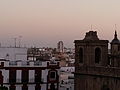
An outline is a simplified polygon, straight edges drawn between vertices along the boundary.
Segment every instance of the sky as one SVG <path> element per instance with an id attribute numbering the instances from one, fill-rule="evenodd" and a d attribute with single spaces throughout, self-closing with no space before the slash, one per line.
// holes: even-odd
<path id="1" fill-rule="evenodd" d="M 91 24 L 92 26 L 92 30 L 98 32 L 98 35 L 100 39 L 106 39 L 111 41 L 113 38 L 114 33 L 115 29 L 115 23 L 116 25 L 116 29 L 118 33 L 118 37 L 120 38 L 120 0 L 0 0 L 0 41 L 3 46 L 13 46 L 14 44 L 14 38 L 17 38 L 17 43 L 18 41 L 19 36 L 21 36 L 21 45 L 41 47 L 57 47 L 57 42 L 62 40 L 63 41 L 65 46 L 68 47 L 74 47 L 74 40 L 78 39 L 80 40 L 84 38 L 86 32 L 90 31 L 91 29 Z"/>

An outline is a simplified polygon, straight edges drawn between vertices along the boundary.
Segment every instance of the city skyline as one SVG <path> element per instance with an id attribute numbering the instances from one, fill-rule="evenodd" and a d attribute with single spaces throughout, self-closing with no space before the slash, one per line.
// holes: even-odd
<path id="1" fill-rule="evenodd" d="M 66 47 L 74 47 L 74 43 L 73 43 L 75 39 L 83 39 L 84 33 L 87 31 L 91 30 L 91 24 L 93 28 L 93 30 L 98 32 L 100 40 L 101 39 L 108 39 L 110 42 L 113 38 L 113 37 L 115 29 L 115 24 L 117 25 L 118 39 L 120 36 L 120 27 L 119 22 L 120 24 L 119 18 L 120 14 L 119 7 L 120 1 L 118 0 L 115 1 L 111 0 L 75 0 L 77 1 L 69 0 L 59 0 L 61 1 L 55 0 L 33 0 L 18 1 L 14 0 L 10 0 L 5 1 L 0 1 L 0 13 L 1 11 L 0 18 L 0 32 L 1 30 L 0 37 L 0 42 L 4 45 L 14 45 L 14 40 L 12 39 L 17 37 L 22 36 L 21 40 L 21 44 L 22 43 L 28 46 L 43 46 L 48 47 L 46 46 L 55 47 L 57 46 L 57 42 L 62 40 L 64 43 Z"/>

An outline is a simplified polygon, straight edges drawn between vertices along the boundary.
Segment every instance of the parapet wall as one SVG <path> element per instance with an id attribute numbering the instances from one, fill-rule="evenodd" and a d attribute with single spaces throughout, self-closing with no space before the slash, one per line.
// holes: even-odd
<path id="1" fill-rule="evenodd" d="M 90 67 L 84 66 L 80 67 L 78 67 L 76 68 L 76 72 L 74 73 L 78 74 L 82 74 L 91 75 L 95 75 L 100 76 L 107 77 L 120 78 L 120 68 L 114 67 L 94 67 L 90 66 L 92 67 L 88 66 Z"/>
<path id="2" fill-rule="evenodd" d="M 59 62 L 53 62 L 55 63 L 52 62 L 51 64 L 51 61 L 0 61 L 0 67 L 59 67 Z"/>

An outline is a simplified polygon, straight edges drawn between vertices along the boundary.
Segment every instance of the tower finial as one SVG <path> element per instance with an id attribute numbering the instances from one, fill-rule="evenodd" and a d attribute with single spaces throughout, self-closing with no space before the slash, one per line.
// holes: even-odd
<path id="1" fill-rule="evenodd" d="M 115 26 L 115 33 L 114 38 L 117 39 L 117 34 L 116 27 L 116 23 Z"/>
<path id="2" fill-rule="evenodd" d="M 120 42 L 118 38 L 117 37 L 116 24 L 115 25 L 115 31 L 114 38 L 111 43 L 112 44 L 120 44 Z"/>
<path id="3" fill-rule="evenodd" d="M 115 33 L 114 38 L 117 39 L 117 31 L 115 29 Z"/>
<path id="4" fill-rule="evenodd" d="M 116 24 L 115 23 L 115 32 L 117 28 Z"/>

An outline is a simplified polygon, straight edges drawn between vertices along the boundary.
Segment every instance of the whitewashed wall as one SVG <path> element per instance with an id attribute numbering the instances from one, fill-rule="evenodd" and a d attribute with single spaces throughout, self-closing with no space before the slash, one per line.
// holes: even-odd
<path id="1" fill-rule="evenodd" d="M 5 47 L 0 47 L 0 59 L 5 59 L 13 61 L 16 60 L 14 61 L 19 60 L 24 60 L 22 61 L 27 60 L 27 48 L 19 48 Z"/>

